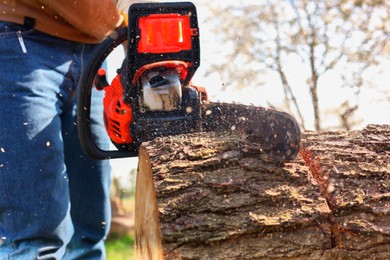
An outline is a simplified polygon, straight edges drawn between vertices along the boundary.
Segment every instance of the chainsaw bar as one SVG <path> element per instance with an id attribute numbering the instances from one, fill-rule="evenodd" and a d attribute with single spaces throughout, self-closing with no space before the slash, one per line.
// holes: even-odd
<path id="1" fill-rule="evenodd" d="M 287 113 L 273 109 L 261 107 L 242 105 L 244 104 L 226 103 L 213 102 L 202 105 L 202 131 L 220 131 L 229 130 L 238 131 L 248 135 L 253 141 L 261 145 L 262 149 L 268 160 L 275 162 L 284 162 L 289 161 L 295 158 L 299 151 L 300 141 L 300 129 L 298 124 L 294 117 Z"/>

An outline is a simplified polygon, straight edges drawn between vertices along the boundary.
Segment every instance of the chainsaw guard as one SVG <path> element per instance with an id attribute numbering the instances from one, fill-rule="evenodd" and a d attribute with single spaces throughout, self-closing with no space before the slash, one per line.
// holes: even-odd
<path id="1" fill-rule="evenodd" d="M 77 124 L 80 142 L 83 149 L 92 159 L 108 159 L 113 158 L 134 157 L 138 156 L 138 151 L 118 150 L 108 151 L 100 149 L 93 140 L 93 136 L 91 130 L 90 118 L 91 108 L 91 95 L 94 81 L 99 69 L 104 61 L 115 48 L 127 40 L 127 28 L 123 27 L 118 29 L 100 44 L 95 49 L 81 76 L 78 87 L 78 101 Z"/>

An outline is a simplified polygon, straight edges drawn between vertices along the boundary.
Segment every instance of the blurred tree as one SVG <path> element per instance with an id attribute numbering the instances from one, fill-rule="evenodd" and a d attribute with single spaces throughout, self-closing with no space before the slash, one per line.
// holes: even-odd
<path id="1" fill-rule="evenodd" d="M 232 4 L 220 5 L 214 5 L 210 2 L 210 8 L 217 23 L 216 33 L 220 35 L 224 43 L 229 45 L 228 62 L 212 66 L 209 72 L 219 72 L 226 81 L 240 88 L 260 82 L 262 73 L 271 71 L 276 72 L 280 79 L 284 92 L 285 106 L 291 112 L 296 114 L 302 127 L 306 127 L 300 104 L 294 94 L 294 79 L 288 77 L 287 60 L 292 54 L 299 58 L 306 67 L 302 73 L 306 78 L 307 86 L 311 99 L 314 117 L 314 126 L 316 130 L 321 130 L 321 117 L 319 88 L 323 87 L 320 79 L 329 72 L 339 76 L 340 88 L 345 87 L 352 89 L 355 95 L 359 95 L 360 90 L 364 83 L 362 73 L 369 68 L 378 64 L 389 47 L 390 20 L 389 16 L 390 4 L 389 0 L 318 0 L 314 1 L 306 0 L 269 0 L 265 1 L 236 1 Z M 358 107 L 354 104 L 350 105 L 346 98 L 340 110 L 341 127 L 351 128 L 349 117 L 353 115 Z"/>

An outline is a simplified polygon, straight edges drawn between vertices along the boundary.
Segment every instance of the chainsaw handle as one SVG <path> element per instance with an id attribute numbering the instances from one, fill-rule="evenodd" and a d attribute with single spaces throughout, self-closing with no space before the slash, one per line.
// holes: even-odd
<path id="1" fill-rule="evenodd" d="M 110 150 L 109 151 L 100 149 L 93 140 L 90 121 L 92 88 L 96 74 L 104 61 L 115 48 L 127 40 L 127 27 L 123 27 L 117 29 L 101 43 L 97 45 L 90 58 L 81 76 L 78 86 L 77 122 L 78 133 L 81 146 L 85 153 L 93 159 L 105 159 L 129 157 L 134 157 L 138 156 L 138 152 L 132 151 Z"/>

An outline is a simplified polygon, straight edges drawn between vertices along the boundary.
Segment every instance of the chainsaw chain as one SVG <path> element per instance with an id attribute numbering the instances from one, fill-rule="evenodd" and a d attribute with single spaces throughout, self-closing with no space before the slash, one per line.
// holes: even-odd
<path id="1" fill-rule="evenodd" d="M 202 104 L 202 131 L 218 131 L 229 130 L 238 131 L 247 134 L 255 142 L 261 144 L 262 148 L 269 156 L 270 160 L 277 162 L 283 162 L 291 160 L 295 158 L 299 151 L 300 139 L 300 129 L 298 124 L 294 117 L 287 113 L 279 110 L 234 103 L 214 102 Z"/>

